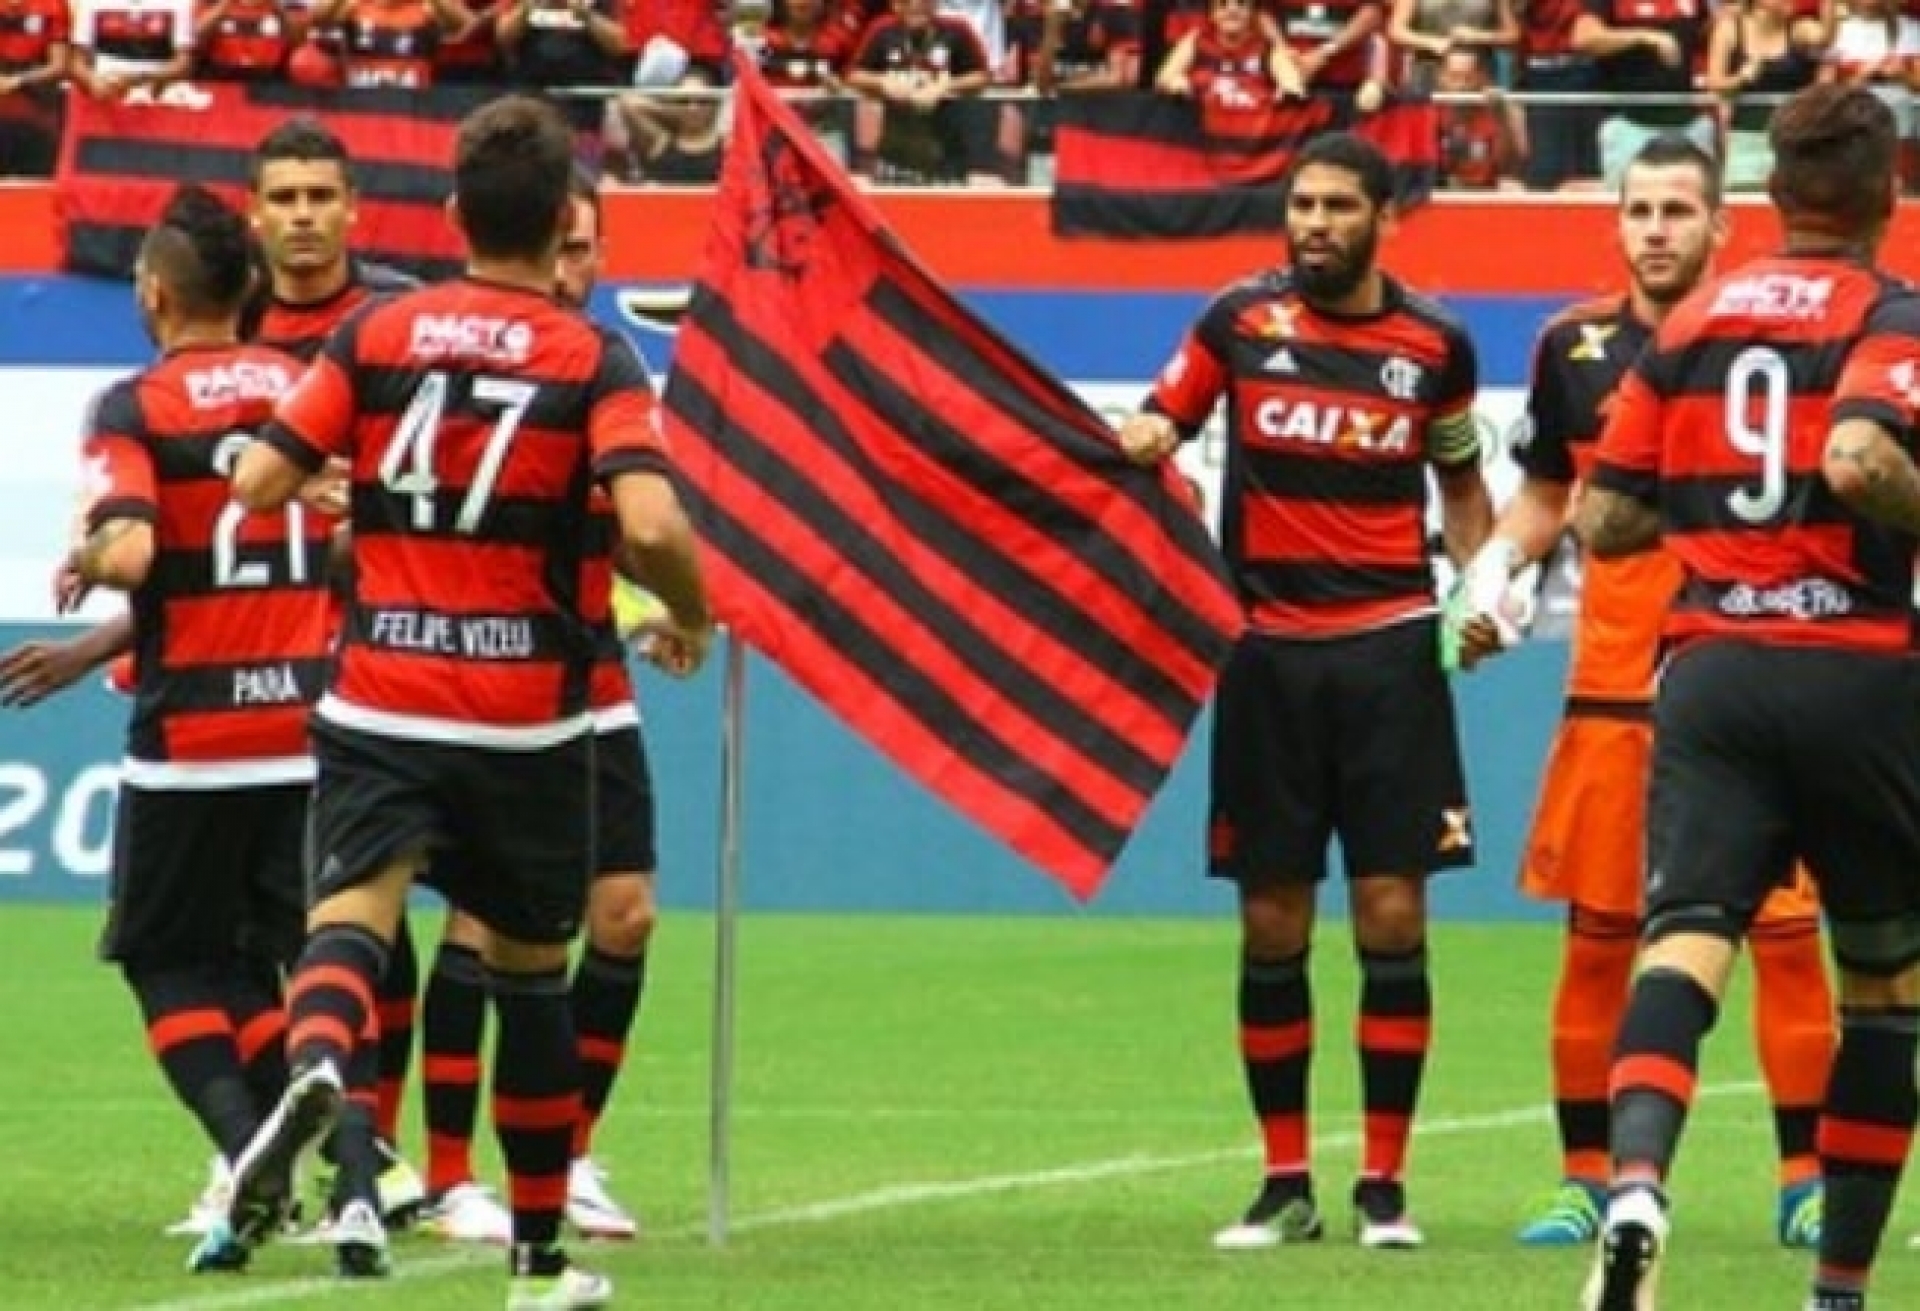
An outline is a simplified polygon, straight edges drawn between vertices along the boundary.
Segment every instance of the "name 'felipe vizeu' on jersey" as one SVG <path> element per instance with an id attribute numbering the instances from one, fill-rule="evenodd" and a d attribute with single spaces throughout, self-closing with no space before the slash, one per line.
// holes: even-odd
<path id="1" fill-rule="evenodd" d="M 589 490 L 594 480 L 634 470 L 665 470 L 665 459 L 647 375 L 628 343 L 542 293 L 466 278 L 373 303 L 343 323 L 262 437 L 303 467 L 315 469 L 331 455 L 350 461 L 355 578 L 334 681 L 315 713 L 340 726 L 390 736 L 503 749 L 539 749 L 586 731 L 587 678 L 595 647 L 580 595 Z"/>
<path id="2" fill-rule="evenodd" d="M 1156 382 L 1144 408 L 1169 416 L 1190 437 L 1225 395 L 1228 427 L 1221 538 L 1253 631 L 1291 638 L 1333 638 L 1433 613 L 1436 586 L 1427 550 L 1428 465 L 1447 470 L 1472 467 L 1480 456 L 1472 409 L 1477 387 L 1477 358 L 1463 329 L 1446 311 L 1387 277 L 1380 311 L 1362 316 L 1335 316 L 1310 305 L 1286 271 L 1270 271 L 1229 286 L 1208 306 Z"/>
<path id="3" fill-rule="evenodd" d="M 1821 472 L 1831 422 L 1855 414 L 1869 416 L 1912 446 L 1920 299 L 1889 277 L 1850 260 L 1824 255 L 1783 255 L 1756 261 L 1705 286 L 1675 309 L 1623 383 L 1603 437 L 1593 484 L 1659 507 L 1664 542 L 1686 571 L 1664 631 L 1670 644 L 1712 637 L 1743 637 L 1769 643 L 1898 652 L 1917 648 L 1913 593 L 1915 538 L 1857 515 L 1834 495 Z"/>
<path id="4" fill-rule="evenodd" d="M 324 683 L 331 636 L 327 600 L 327 530 L 297 502 L 272 514 L 249 514 L 229 498 L 229 478 L 236 459 L 303 372 L 299 360 L 256 346 L 220 345 L 175 350 L 138 375 L 107 388 L 93 406 L 84 443 L 90 532 L 115 519 L 151 523 L 156 551 L 145 581 L 130 596 L 136 632 L 133 698 L 123 779 L 134 786 L 152 789 L 216 789 L 306 782 L 314 777 L 307 736 L 307 716 Z"/>

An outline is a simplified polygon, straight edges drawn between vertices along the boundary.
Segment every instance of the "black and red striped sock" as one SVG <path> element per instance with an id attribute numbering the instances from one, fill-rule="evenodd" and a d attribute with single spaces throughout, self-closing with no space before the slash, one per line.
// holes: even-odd
<path id="1" fill-rule="evenodd" d="M 1718 1002 L 1691 976 L 1673 969 L 1657 967 L 1643 971 L 1636 980 L 1617 1043 L 1610 1081 L 1611 1153 L 1615 1183 L 1642 1182 L 1662 1186 L 1669 1172 L 1696 1088 L 1699 1045 L 1717 1018 Z"/>
<path id="2" fill-rule="evenodd" d="M 300 1073 L 323 1059 L 333 1061 L 344 1078 L 360 1036 L 376 1018 L 375 987 L 386 966 L 386 946 L 374 932 L 356 925 L 334 924 L 320 927 L 311 934 L 299 960 L 289 988 L 287 1049 L 289 1070 Z"/>
<path id="3" fill-rule="evenodd" d="M 124 974 L 141 1007 L 149 1047 L 179 1100 L 193 1113 L 221 1154 L 230 1161 L 247 1145 L 259 1123 L 260 1113 L 248 1088 L 232 1023 L 225 1008 L 222 981 L 211 973 L 194 969 L 147 969 L 128 966 Z"/>
<path id="4" fill-rule="evenodd" d="M 402 916 L 377 993 L 379 1033 L 373 1121 L 376 1134 L 390 1143 L 397 1141 L 401 1105 L 412 1056 L 420 979 L 414 941 L 407 919 Z"/>
<path id="5" fill-rule="evenodd" d="M 508 1175 L 508 1188 L 515 1246 L 547 1247 L 556 1242 L 567 1195 L 572 1136 L 580 1110 L 580 1079 L 566 972 L 558 969 L 536 973 L 505 973 L 489 969 L 488 983 L 499 1024 L 492 1071 L 492 1102 L 495 1126 Z"/>
<path id="6" fill-rule="evenodd" d="M 1920 1009 L 1905 1007 L 1867 1009 L 1842 1008 L 1839 1040 L 1818 1132 L 1820 1161 L 1825 1190 L 1816 1292 L 1824 1295 L 1865 1290 L 1898 1188 L 1920 1113 L 1920 1096 L 1913 1073 L 1920 1042 Z"/>
<path id="7" fill-rule="evenodd" d="M 438 949 L 427 982 L 421 1013 L 423 1101 L 427 1139 L 426 1184 L 430 1193 L 438 1194 L 473 1179 L 472 1144 L 476 1123 L 487 1000 L 487 975 L 476 950 L 443 941 Z"/>
<path id="8" fill-rule="evenodd" d="M 646 954 L 633 957 L 615 956 L 588 945 L 583 952 L 574 972 L 571 990 L 571 1005 L 580 1059 L 582 1112 L 572 1145 L 574 1157 L 589 1156 L 593 1130 L 607 1104 L 625 1058 L 627 1042 L 643 995 L 646 971 Z"/>
<path id="9" fill-rule="evenodd" d="M 1238 988 L 1239 1044 L 1252 1106 L 1262 1132 L 1266 1176 L 1304 1176 L 1310 1172 L 1308 1082 L 1313 1046 L 1312 995 L 1306 950 L 1294 956 L 1267 962 L 1243 957 Z"/>
<path id="10" fill-rule="evenodd" d="M 243 1067 L 245 1080 L 256 1107 L 264 1111 L 276 1104 L 286 1085 L 286 1052 L 287 1012 L 277 967 L 268 961 L 244 961 L 227 988 L 227 1008 L 233 1023 L 238 1054 Z"/>
<path id="11" fill-rule="evenodd" d="M 1404 952 L 1359 951 L 1361 985 L 1357 1032 L 1364 1114 L 1361 1178 L 1371 1180 L 1398 1180 L 1404 1175 L 1407 1152 L 1431 1037 L 1432 997 L 1426 949 L 1422 946 Z"/>

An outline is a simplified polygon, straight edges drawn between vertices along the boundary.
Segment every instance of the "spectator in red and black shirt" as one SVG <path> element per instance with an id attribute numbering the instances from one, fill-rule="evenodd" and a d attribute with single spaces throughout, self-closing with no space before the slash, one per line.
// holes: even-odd
<path id="1" fill-rule="evenodd" d="M 1651 138 L 1667 132 L 1683 132 L 1703 149 L 1718 156 L 1715 118 L 1702 106 L 1686 103 L 1695 92 L 1696 72 L 1705 62 L 1710 16 L 1707 0 L 1582 0 L 1583 10 L 1572 29 L 1573 48 L 1595 60 L 1597 90 L 1606 95 L 1659 97 L 1667 104 L 1628 103 L 1611 107 L 1599 121 L 1596 138 L 1601 175 L 1609 188 L 1618 188 L 1628 163 Z"/>
<path id="2" fill-rule="evenodd" d="M 1860 1308 L 1920 1115 L 1914 1087 L 1920 966 L 1920 633 L 1912 605 L 1920 498 L 1914 439 L 1920 412 L 1920 298 L 1872 264 L 1897 204 L 1898 136 L 1891 111 L 1867 88 L 1823 85 L 1795 94 L 1775 114 L 1770 129 L 1775 162 L 1769 189 L 1785 233 L 1784 249 L 1705 283 L 1667 317 L 1620 387 L 1575 524 L 1590 551 L 1604 560 L 1663 545 L 1683 566 L 1655 701 L 1644 932 L 1631 1003 L 1619 1031 L 1611 1077 L 1611 1195 L 1585 1306 L 1643 1306 L 1668 1236 L 1666 1181 L 1695 1089 L 1699 1045 L 1713 1023 L 1734 959 L 1762 901 L 1804 861 L 1817 886 L 1840 976 L 1839 1034 L 1819 1137 L 1826 1204 L 1809 1307 Z"/>
<path id="3" fill-rule="evenodd" d="M 1260 110 L 1284 98 L 1296 98 L 1306 94 L 1303 73 L 1286 42 L 1260 23 L 1249 0 L 1210 0 L 1207 22 L 1180 39 L 1167 56 L 1155 78 L 1155 88 L 1163 94 L 1194 98 L 1208 111 Z"/>
<path id="4" fill-rule="evenodd" d="M 335 33 L 339 44 L 342 77 L 345 87 L 366 89 L 383 88 L 418 90 L 432 86 L 435 80 L 437 54 L 442 44 L 456 40 L 478 21 L 472 12 L 459 0 L 320 0 L 309 15 L 312 28 Z"/>
<path id="5" fill-rule="evenodd" d="M 1250 625 L 1217 687 L 1208 850 L 1211 874 L 1236 881 L 1241 914 L 1238 1034 L 1265 1155 L 1264 1181 L 1242 1219 L 1216 1235 L 1220 1249 L 1267 1247 L 1321 1235 L 1306 1126 L 1313 1023 L 1306 961 L 1329 838 L 1337 834 L 1345 857 L 1361 977 L 1359 1033 L 1365 1124 L 1355 1203 L 1365 1247 L 1410 1247 L 1423 1241 L 1407 1210 L 1403 1174 L 1433 1010 L 1425 954 L 1427 875 L 1471 861 L 1472 833 L 1427 549 L 1428 474 L 1437 478 L 1446 550 L 1463 567 L 1487 536 L 1492 517 L 1472 408 L 1478 379 L 1474 349 L 1454 317 L 1377 269 L 1376 251 L 1393 193 L 1392 168 L 1377 148 L 1347 133 L 1315 137 L 1297 156 L 1284 193 L 1289 265 L 1239 281 L 1212 300 L 1119 438 L 1137 463 L 1162 461 L 1226 400 L 1227 436 L 1221 543 Z"/>
<path id="6" fill-rule="evenodd" d="M 90 507 L 71 567 L 83 582 L 127 591 L 138 618 L 134 692 L 115 828 L 113 889 L 102 954 L 119 965 L 143 1012 L 151 1045 L 168 1079 L 226 1160 L 238 1155 L 266 1116 L 245 1034 L 277 1028 L 280 974 L 300 947 L 304 906 L 302 850 L 313 765 L 305 726 L 327 666 L 326 533 L 298 504 L 251 515 L 230 499 L 227 479 L 241 451 L 302 372 L 298 360 L 240 342 L 235 327 L 251 275 L 244 222 L 207 191 L 188 187 L 178 192 L 142 245 L 134 276 L 141 312 L 163 355 L 152 367 L 105 390 L 90 410 L 85 441 Z"/>
<path id="7" fill-rule="evenodd" d="M 1582 0 L 1516 0 L 1516 12 L 1521 30 L 1514 84 L 1519 92 L 1560 95 L 1591 94 L 1598 82 L 1593 57 L 1575 47 L 1574 29 L 1584 11 Z M 1554 190 L 1575 179 L 1598 179 L 1599 171 L 1596 132 L 1597 116 L 1590 105 L 1560 102 L 1525 105 L 1524 114 L 1528 144 L 1525 180 L 1531 190 Z"/>
<path id="8" fill-rule="evenodd" d="M 1018 9 L 1011 24 L 1011 37 L 1021 52 L 1032 86 L 1044 95 L 1127 89 L 1138 81 L 1140 52 L 1139 13 L 1123 0 L 1031 0 Z"/>
<path id="9" fill-rule="evenodd" d="M 986 54 L 974 27 L 963 19 L 935 13 L 934 0 L 897 0 L 894 16 L 877 20 L 868 30 L 846 80 L 850 87 L 885 107 L 878 128 L 876 180 L 947 183 L 964 181 L 969 165 L 968 132 L 961 102 L 982 92 L 990 81 Z"/>
<path id="10" fill-rule="evenodd" d="M 773 87 L 787 89 L 830 89 L 835 88 L 859 39 L 860 27 L 839 22 L 824 0 L 784 0 L 762 31 L 759 54 L 760 69 Z"/>
<path id="11" fill-rule="evenodd" d="M 59 127 L 59 89 L 68 72 L 70 17 L 67 0 L 0 0 L 0 176 L 45 175 L 52 171 Z"/>
<path id="12" fill-rule="evenodd" d="M 144 96 L 163 95 L 191 73 L 196 37 L 192 0 L 89 0 L 74 7 L 72 35 L 73 56 L 70 71 L 73 83 L 83 92 L 100 99 L 116 100 L 133 93 Z"/>
<path id="13" fill-rule="evenodd" d="M 243 1245 L 262 1241 L 282 1223 L 292 1190 L 291 1165 L 339 1112 L 345 1071 L 374 1011 L 374 990 L 410 886 L 435 848 L 458 852 L 458 866 L 434 866 L 443 894 L 489 928 L 484 962 L 498 1022 L 493 1091 L 513 1215 L 509 1300 L 605 1303 L 609 1282 L 573 1267 L 558 1243 L 575 1120 L 571 1113 L 528 1115 L 526 1106 L 576 1107 L 580 1081 L 566 982 L 569 943 L 578 931 L 592 856 L 588 681 L 595 648 L 579 597 L 588 488 L 605 483 L 620 524 L 615 563 L 662 598 L 671 623 L 654 641 L 658 659 L 685 673 L 703 660 L 713 632 L 690 529 L 671 487 L 644 372 L 627 342 L 552 300 L 555 259 L 567 228 L 574 161 L 571 129 L 549 104 L 512 96 L 478 109 L 460 128 L 453 211 L 470 247 L 469 277 L 371 305 L 343 325 L 234 473 L 235 496 L 257 510 L 284 504 L 309 473 L 334 456 L 351 461 L 356 582 L 344 641 L 312 726 L 319 775 L 313 798 L 311 931 L 291 988 L 288 1096 L 235 1170 L 232 1228 Z"/>
<path id="14" fill-rule="evenodd" d="M 494 36 L 515 84 L 528 88 L 606 86 L 619 76 L 619 63 L 628 50 L 618 0 L 508 0 L 498 12 Z M 577 131 L 598 137 L 604 110 L 599 100 L 591 97 L 576 97 L 560 102 Z"/>

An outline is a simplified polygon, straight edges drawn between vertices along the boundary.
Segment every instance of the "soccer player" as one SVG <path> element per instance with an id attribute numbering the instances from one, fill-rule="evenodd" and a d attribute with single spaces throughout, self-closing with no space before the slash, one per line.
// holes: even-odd
<path id="1" fill-rule="evenodd" d="M 1520 879 L 1526 893 L 1568 904 L 1562 963 L 1551 1019 L 1551 1065 L 1563 1164 L 1561 1186 L 1518 1236 L 1529 1245 L 1578 1245 L 1596 1237 L 1607 1169 L 1607 1082 L 1612 1046 L 1626 1002 L 1640 925 L 1646 778 L 1651 748 L 1651 706 L 1660 628 L 1680 580 L 1680 565 L 1658 549 L 1621 559 L 1584 561 L 1565 716 L 1552 748 Z M 1515 452 L 1526 477 L 1466 575 L 1471 606 L 1489 618 L 1500 613 L 1514 575 L 1551 552 L 1563 532 L 1576 483 L 1589 472 L 1603 417 L 1622 376 L 1675 305 L 1703 279 L 1728 230 L 1715 161 L 1684 137 L 1656 137 L 1628 164 L 1622 186 L 1617 226 L 1630 277 L 1627 291 L 1573 307 L 1548 323 L 1536 347 L 1527 411 L 1530 439 Z M 1800 888 L 1777 891 L 1762 907 L 1752 935 L 1756 984 L 1754 1032 L 1771 1095 L 1780 1166 L 1776 1235 L 1788 1246 L 1811 1247 L 1818 1239 L 1821 1204 L 1814 1130 L 1832 1048 L 1833 1007 L 1820 952 L 1818 904 Z"/>
<path id="2" fill-rule="evenodd" d="M 351 461 L 355 578 L 343 645 L 312 725 L 318 772 L 313 807 L 308 938 L 290 992 L 288 1092 L 236 1164 L 232 1233 L 243 1246 L 263 1241 L 285 1213 L 294 1164 L 339 1115 L 344 1071 L 373 1011 L 375 990 L 411 884 L 437 849 L 458 857 L 432 867 L 439 890 L 487 927 L 483 962 L 499 1028 L 493 1066 L 493 1117 L 508 1171 L 513 1224 L 508 1311 L 562 1311 L 606 1305 L 611 1284 L 572 1265 L 558 1241 L 581 1088 L 567 985 L 568 944 L 581 925 L 591 860 L 592 744 L 587 685 L 594 652 L 589 614 L 580 597 L 588 486 L 604 482 L 619 522 L 614 561 L 661 597 L 671 622 L 656 640 L 670 669 L 688 673 L 703 660 L 713 633 L 690 527 L 672 489 L 645 372 L 628 344 L 551 299 L 555 262 L 568 224 L 573 136 L 552 106 L 519 96 L 492 101 L 462 122 L 455 156 L 453 214 L 470 248 L 468 277 L 371 305 L 345 323 L 235 471 L 235 496 L 256 509 L 284 504 L 306 476 L 334 457 Z"/>
<path id="3" fill-rule="evenodd" d="M 1319 1238 L 1323 1229 L 1310 1174 L 1307 1073 L 1314 1044 L 1308 954 L 1329 835 L 1340 837 L 1362 979 L 1357 1031 L 1365 1116 L 1363 1162 L 1353 1194 L 1360 1242 L 1370 1248 L 1416 1247 L 1423 1240 L 1407 1209 L 1403 1173 L 1429 1039 L 1432 1005 L 1426 946 L 1426 880 L 1432 871 L 1469 862 L 1472 840 L 1451 695 L 1441 664 L 1433 578 L 1426 550 L 1427 471 L 1437 474 L 1446 549 L 1463 566 L 1482 543 L 1493 519 L 1472 412 L 1478 373 L 1472 345 L 1453 317 L 1376 267 L 1377 243 L 1390 217 L 1391 169 L 1378 149 L 1346 133 L 1318 136 L 1298 154 L 1284 193 L 1289 265 L 1250 276 L 1214 297 L 1119 437 L 1129 457 L 1146 464 L 1165 458 L 1227 396 L 1229 423 L 1222 540 L 1251 624 L 1217 688 L 1209 843 L 1211 873 L 1237 881 L 1241 924 L 1239 1045 L 1265 1148 L 1265 1181 L 1241 1220 L 1216 1235 L 1216 1246 L 1230 1251 Z"/>
<path id="4" fill-rule="evenodd" d="M 1920 367 L 1920 299 L 1871 264 L 1896 204 L 1899 137 L 1892 113 L 1866 88 L 1825 85 L 1797 94 L 1777 110 L 1769 131 L 1775 162 L 1768 189 L 1785 231 L 1784 249 L 1710 281 L 1668 316 L 1621 386 L 1576 523 L 1589 551 L 1605 560 L 1665 544 L 1685 573 L 1664 630 L 1671 653 L 1656 690 L 1644 944 L 1610 1079 L 1612 1183 L 1584 1306 L 1602 1311 L 1651 1309 L 1668 1225 L 1665 1183 L 1695 1087 L 1699 1043 L 1713 1023 L 1736 952 L 1763 899 L 1803 862 L 1816 879 L 1840 974 L 1840 1033 L 1818 1134 L 1826 1208 L 1809 1311 L 1859 1311 L 1920 1111 L 1914 1073 L 1920 1005 L 1920 677 L 1912 599 L 1920 524 L 1920 472 L 1912 459 Z"/>
<path id="5" fill-rule="evenodd" d="M 176 1093 L 200 1120 L 223 1160 L 238 1156 L 283 1086 L 281 970 L 298 954 L 304 898 L 301 856 L 313 762 L 306 743 L 307 710 L 320 691 L 330 638 L 326 597 L 327 529 L 298 504 L 250 515 L 228 496 L 227 480 L 241 451 L 303 371 L 301 362 L 274 350 L 241 344 L 236 327 L 252 276 L 244 221 L 204 189 L 179 189 L 142 245 L 134 276 L 139 309 L 163 357 L 147 370 L 104 391 L 88 418 L 85 534 L 68 565 L 80 582 L 126 591 L 134 618 L 134 697 L 116 821 L 111 909 L 102 955 L 119 964 L 145 1015 L 150 1046 Z"/>
<path id="6" fill-rule="evenodd" d="M 567 1198 L 567 1219 L 584 1237 L 631 1240 L 638 1223 L 610 1194 L 590 1154 L 592 1135 L 618 1074 L 644 989 L 647 946 L 654 926 L 654 804 L 650 773 L 621 640 L 610 616 L 613 576 L 609 552 L 614 524 L 610 506 L 596 493 L 591 530 L 596 538 L 581 585 L 582 605 L 596 610 L 596 657 L 589 699 L 595 727 L 596 871 L 589 889 L 585 946 L 574 970 L 570 992 L 582 1075 L 582 1109 L 575 1135 Z M 485 995 L 480 960 L 485 931 L 472 917 L 454 910 L 430 972 L 422 1015 L 424 1094 L 428 1126 L 428 1186 L 435 1203 L 426 1221 L 446 1237 L 470 1241 L 504 1240 L 507 1217 L 489 1193 L 475 1182 L 471 1153 Z M 568 231 L 560 249 L 554 294 L 564 303 L 585 311 L 598 277 L 601 261 L 599 191 L 591 178 L 575 172 Z"/>

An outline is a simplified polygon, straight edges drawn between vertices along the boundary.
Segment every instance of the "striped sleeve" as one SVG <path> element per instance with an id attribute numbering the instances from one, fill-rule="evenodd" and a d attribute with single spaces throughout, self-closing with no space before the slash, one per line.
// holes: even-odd
<path id="1" fill-rule="evenodd" d="M 1920 420 L 1920 295 L 1904 290 L 1885 297 L 1870 314 L 1835 387 L 1829 413 L 1831 425 L 1854 419 L 1870 421 L 1887 432 L 1911 453 L 1916 449 L 1916 420 Z"/>
<path id="2" fill-rule="evenodd" d="M 1656 376 L 1661 357 L 1650 349 L 1622 379 L 1600 440 L 1598 455 L 1591 481 L 1595 487 L 1622 494 L 1650 504 L 1658 498 L 1666 402 Z"/>

